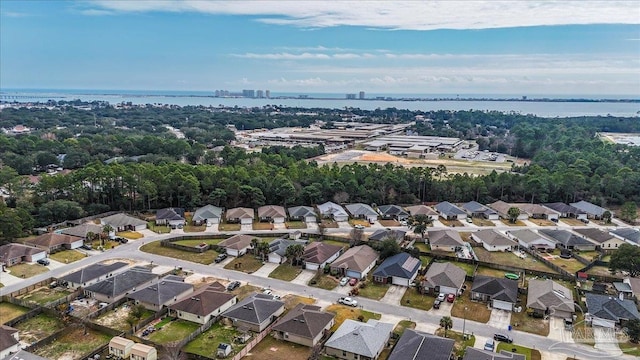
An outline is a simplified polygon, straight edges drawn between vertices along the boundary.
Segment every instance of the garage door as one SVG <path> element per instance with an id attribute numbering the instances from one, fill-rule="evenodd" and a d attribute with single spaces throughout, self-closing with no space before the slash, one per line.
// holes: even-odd
<path id="1" fill-rule="evenodd" d="M 493 308 L 505 310 L 510 311 L 512 311 L 513 305 L 513 304 L 508 302 L 497 300 L 493 300 Z"/>
<path id="2" fill-rule="evenodd" d="M 592 320 L 592 326 L 599 326 L 604 327 L 611 328 L 615 327 L 615 323 L 612 321 L 607 320 L 595 317 L 593 317 Z"/>
<path id="3" fill-rule="evenodd" d="M 318 270 L 319 266 L 319 264 L 311 263 L 306 263 L 305 266 L 306 269 L 311 270 Z"/>
<path id="4" fill-rule="evenodd" d="M 408 286 L 408 279 L 396 277 L 392 277 L 392 283 L 393 285 Z"/>
<path id="5" fill-rule="evenodd" d="M 450 287 L 441 286 L 440 289 L 440 293 L 449 294 L 453 294 L 457 295 L 457 289 Z"/>
<path id="6" fill-rule="evenodd" d="M 346 276 L 349 277 L 354 278 L 361 279 L 361 273 L 357 271 L 351 270 L 347 270 L 346 272 Z"/>

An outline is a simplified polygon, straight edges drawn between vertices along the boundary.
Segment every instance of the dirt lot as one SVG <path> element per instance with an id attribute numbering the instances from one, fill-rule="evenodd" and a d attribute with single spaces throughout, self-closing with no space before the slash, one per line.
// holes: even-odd
<path id="1" fill-rule="evenodd" d="M 98 310 L 98 300 L 92 299 L 84 298 L 86 299 L 74 300 L 70 304 L 73 308 L 72 315 L 76 317 L 81 318 L 86 316 Z"/>
<path id="2" fill-rule="evenodd" d="M 130 329 L 130 327 L 126 320 L 131 312 L 132 307 L 128 304 L 124 304 L 111 311 L 109 311 L 97 318 L 94 322 L 101 325 L 111 328 L 123 331 L 126 331 Z M 153 311 L 146 310 L 144 314 L 141 319 L 147 318 L 153 314 Z"/>

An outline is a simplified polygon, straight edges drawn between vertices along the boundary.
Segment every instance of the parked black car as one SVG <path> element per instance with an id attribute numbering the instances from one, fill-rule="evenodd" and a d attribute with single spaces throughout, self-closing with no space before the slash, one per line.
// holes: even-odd
<path id="1" fill-rule="evenodd" d="M 496 333 L 495 335 L 494 333 L 494 340 L 508 343 L 512 343 L 514 341 L 511 338 L 503 334 Z"/>
<path id="2" fill-rule="evenodd" d="M 115 240 L 118 242 L 122 244 L 126 244 L 128 241 L 128 239 L 121 237 L 117 237 Z"/>
<path id="3" fill-rule="evenodd" d="M 433 308 L 438 309 L 440 308 L 441 302 L 441 301 L 436 299 L 434 302 Z"/>
<path id="4" fill-rule="evenodd" d="M 50 263 L 51 262 L 47 259 L 40 259 L 36 261 L 38 262 L 37 263 L 42 265 L 45 266 L 49 265 Z"/>
<path id="5" fill-rule="evenodd" d="M 221 253 L 223 254 L 219 254 L 214 260 L 215 263 L 219 263 L 224 260 L 228 257 L 227 254 Z"/>
<path id="6" fill-rule="evenodd" d="M 227 287 L 227 291 L 231 291 L 237 288 L 241 285 L 239 281 L 232 281 Z"/>

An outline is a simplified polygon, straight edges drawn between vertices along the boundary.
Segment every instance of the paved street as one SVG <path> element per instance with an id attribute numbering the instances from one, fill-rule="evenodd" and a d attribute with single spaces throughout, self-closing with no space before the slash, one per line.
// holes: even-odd
<path id="1" fill-rule="evenodd" d="M 51 277 L 58 277 L 90 264 L 111 259 L 125 259 L 132 260 L 170 267 L 181 267 L 186 270 L 207 276 L 240 281 L 262 287 L 268 287 L 281 294 L 290 293 L 317 299 L 323 304 L 334 303 L 340 295 L 335 292 L 297 284 L 296 280 L 288 282 L 270 278 L 264 278 L 250 274 L 225 269 L 217 266 L 203 265 L 146 253 L 139 251 L 139 247 L 146 243 L 168 238 L 175 235 L 154 235 L 137 241 L 133 241 L 102 253 L 83 259 L 73 263 L 21 281 L 15 284 L 0 288 L 0 295 L 5 295 L 26 286 Z M 610 347 L 599 349 L 579 344 L 560 342 L 554 339 L 516 331 L 511 331 L 508 335 L 514 338 L 514 343 L 539 350 L 565 354 L 571 357 L 576 356 L 581 359 L 589 359 L 612 358 L 612 354 L 608 351 Z M 430 329 L 437 327 L 441 316 L 433 313 L 411 308 L 358 297 L 358 302 L 364 309 L 378 313 L 414 321 L 420 324 L 419 328 Z M 485 337 L 492 337 L 493 333 L 504 332 L 504 328 L 497 328 L 490 325 L 466 320 L 466 332 Z M 454 331 L 462 332 L 463 319 L 453 318 Z M 615 359 L 636 359 L 626 355 L 615 355 Z"/>

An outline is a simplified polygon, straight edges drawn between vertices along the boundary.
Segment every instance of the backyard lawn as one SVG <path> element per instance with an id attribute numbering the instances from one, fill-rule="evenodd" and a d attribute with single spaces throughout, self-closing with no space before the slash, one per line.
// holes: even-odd
<path id="1" fill-rule="evenodd" d="M 3 324 L 24 314 L 28 312 L 30 309 L 20 306 L 16 305 L 6 302 L 0 302 L 0 324 Z"/>
<path id="2" fill-rule="evenodd" d="M 352 307 L 339 304 L 332 304 L 325 309 L 325 311 L 330 312 L 336 314 L 334 326 L 331 329 L 331 331 L 335 331 L 346 319 L 350 319 L 358 321 L 360 316 L 362 316 L 362 322 L 366 322 L 370 319 L 380 320 L 381 316 L 380 314 L 371 312 L 357 308 Z"/>
<path id="3" fill-rule="evenodd" d="M 241 230 L 241 224 L 229 223 L 220 223 L 218 226 L 218 230 L 221 231 L 237 231 Z"/>
<path id="4" fill-rule="evenodd" d="M 532 349 L 517 345 L 500 342 L 497 346 L 496 352 L 500 352 L 501 350 L 505 350 L 511 352 L 523 355 L 525 354 L 526 360 L 541 360 L 541 353 L 537 350 Z"/>
<path id="5" fill-rule="evenodd" d="M 82 327 L 72 327 L 59 338 L 51 343 L 36 350 L 34 354 L 50 359 L 82 359 L 87 355 L 96 349 L 108 343 L 111 338 L 109 335 L 95 331 L 91 329 L 87 328 L 86 333 Z"/>
<path id="6" fill-rule="evenodd" d="M 149 340 L 150 340 L 158 344 L 165 344 L 170 342 L 182 340 L 197 329 L 200 325 L 188 321 L 177 319 L 179 320 L 171 321 L 160 326 L 155 325 L 157 330 L 149 335 Z"/>
<path id="7" fill-rule="evenodd" d="M 527 315 L 525 308 L 522 312 L 511 312 L 511 324 L 515 330 L 517 330 L 535 334 L 543 336 L 548 336 L 550 329 L 550 321 L 531 317 Z M 521 304 L 527 304 L 527 295 L 520 295 Z"/>
<path id="8" fill-rule="evenodd" d="M 365 283 L 363 288 L 361 283 L 359 286 L 358 291 L 358 296 L 364 297 L 376 300 L 380 300 L 386 293 L 389 288 L 389 284 L 383 284 L 377 283 L 372 280 L 372 277 L 368 277 Z"/>
<path id="9" fill-rule="evenodd" d="M 475 342 L 475 336 L 471 335 L 465 341 L 463 338 L 463 333 L 453 331 L 448 329 L 446 338 L 453 339 L 455 342 L 454 347 L 454 351 L 456 355 L 456 358 L 461 358 L 464 354 L 467 347 L 473 347 Z M 443 337 L 445 333 L 444 329 L 440 328 L 436 330 L 435 335 Z"/>
<path id="10" fill-rule="evenodd" d="M 50 254 L 49 257 L 54 260 L 66 264 L 71 263 L 85 258 L 87 255 L 75 250 L 67 250 L 59 252 L 52 254 Z"/>
<path id="11" fill-rule="evenodd" d="M 425 267 L 429 264 L 432 259 L 432 257 L 424 255 L 422 255 L 421 257 L 420 255 L 420 260 L 423 267 Z"/>
<path id="12" fill-rule="evenodd" d="M 451 316 L 459 318 L 464 318 L 482 323 L 486 323 L 490 320 L 491 311 L 485 303 L 471 301 L 470 297 L 471 291 L 470 291 L 472 284 L 469 282 L 464 282 L 468 290 L 461 296 L 455 299 L 451 312 Z"/>
<path id="13" fill-rule="evenodd" d="M 18 325 L 13 326 L 19 330 L 20 340 L 29 344 L 34 343 L 64 328 L 64 325 L 61 321 L 54 317 L 42 313 L 28 320 L 22 321 Z"/>
<path id="14" fill-rule="evenodd" d="M 430 251 L 429 247 L 426 243 L 422 242 L 419 242 L 418 240 L 414 243 L 413 247 L 417 248 L 422 252 L 429 253 Z"/>
<path id="15" fill-rule="evenodd" d="M 266 336 L 263 340 L 254 347 L 243 359 L 247 360 L 251 359 L 262 360 L 260 359 L 279 360 L 308 359 L 311 349 L 306 346 L 296 344 L 288 341 L 278 340 L 271 336 Z"/>
<path id="16" fill-rule="evenodd" d="M 104 326 L 122 331 L 127 331 L 131 329 L 131 326 L 126 322 L 127 318 L 131 312 L 132 308 L 129 304 L 123 304 L 115 309 L 107 312 L 101 315 L 93 321 L 96 323 Z M 155 314 L 155 312 L 145 309 L 142 315 L 139 320 L 146 319 Z"/>
<path id="17" fill-rule="evenodd" d="M 321 288 L 327 290 L 333 290 L 339 284 L 339 280 L 332 276 L 327 274 L 320 273 L 310 280 L 308 285 L 314 287 Z"/>
<path id="18" fill-rule="evenodd" d="M 184 351 L 195 354 L 211 358 L 215 358 L 217 346 L 221 343 L 233 344 L 233 349 L 231 357 L 245 346 L 242 344 L 237 344 L 233 342 L 234 338 L 240 334 L 236 329 L 231 326 L 225 326 L 218 322 L 209 329 L 198 336 L 184 347 Z"/>
<path id="19" fill-rule="evenodd" d="M 475 272 L 476 268 L 476 265 L 468 263 L 462 262 L 450 261 L 453 265 L 457 266 L 466 271 L 467 276 L 473 276 Z M 433 261 L 436 262 L 446 262 L 448 261 L 437 260 L 437 259 Z"/>
<path id="20" fill-rule="evenodd" d="M 335 240 L 323 240 L 322 242 L 326 244 L 339 246 L 343 247 L 348 246 L 348 242 L 346 242 Z"/>
<path id="21" fill-rule="evenodd" d="M 285 223 L 287 229 L 306 229 L 307 227 L 306 223 L 302 221 L 290 221 Z"/>
<path id="22" fill-rule="evenodd" d="M 576 254 L 583 258 L 584 258 L 590 261 L 595 261 L 600 254 L 600 252 L 596 251 L 576 251 Z"/>
<path id="23" fill-rule="evenodd" d="M 269 274 L 269 277 L 286 281 L 290 281 L 294 279 L 302 272 L 302 268 L 299 266 L 292 266 L 289 262 L 285 262 L 279 266 Z"/>
<path id="24" fill-rule="evenodd" d="M 217 257 L 218 253 L 212 250 L 201 253 L 195 253 L 167 247 L 163 247 L 159 241 L 156 241 L 143 245 L 140 249 L 145 252 L 168 257 L 189 261 L 206 265 L 213 263 L 214 259 Z"/>
<path id="25" fill-rule="evenodd" d="M 38 264 L 32 264 L 22 263 L 10 267 L 6 270 L 9 270 L 10 274 L 19 278 L 28 278 L 49 271 L 48 267 Z"/>
<path id="26" fill-rule="evenodd" d="M 491 252 L 481 247 L 475 247 L 474 251 L 480 260 L 488 263 L 505 265 L 523 269 L 535 270 L 549 272 L 555 272 L 554 270 L 548 267 L 543 263 L 532 257 L 527 255 L 527 257 L 523 259 L 510 252 L 503 252 L 499 251 Z"/>
<path id="27" fill-rule="evenodd" d="M 601 266 L 593 266 L 587 273 L 590 275 L 597 275 L 614 277 L 619 278 L 623 278 L 624 276 L 619 272 L 614 273 L 616 274 L 612 274 L 608 268 L 609 267 Z"/>
<path id="28" fill-rule="evenodd" d="M 40 287 L 28 293 L 18 297 L 23 300 L 35 303 L 39 305 L 44 305 L 48 303 L 59 299 L 68 295 L 72 292 L 68 290 L 61 287 L 58 287 L 51 289 L 47 287 Z"/>
<path id="29" fill-rule="evenodd" d="M 406 290 L 401 300 L 401 305 L 427 311 L 431 309 L 436 298 L 425 294 L 421 294 L 413 287 Z"/>
<path id="30" fill-rule="evenodd" d="M 248 254 L 239 258 L 235 258 L 230 262 L 224 266 L 225 269 L 229 269 L 244 272 L 250 274 L 258 270 L 263 266 L 263 262 L 259 259 L 255 258 L 252 254 Z"/>
<path id="31" fill-rule="evenodd" d="M 481 275 L 495 277 L 502 278 L 507 271 L 503 270 L 501 270 L 485 267 L 479 266 L 477 269 L 476 273 L 477 275 Z"/>

